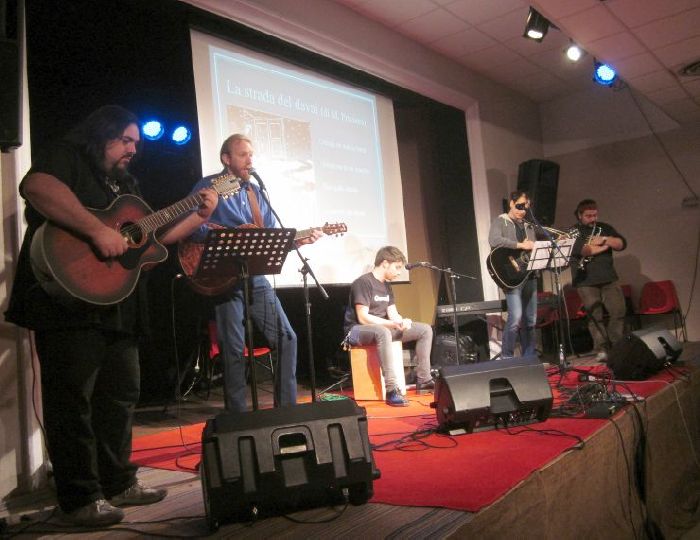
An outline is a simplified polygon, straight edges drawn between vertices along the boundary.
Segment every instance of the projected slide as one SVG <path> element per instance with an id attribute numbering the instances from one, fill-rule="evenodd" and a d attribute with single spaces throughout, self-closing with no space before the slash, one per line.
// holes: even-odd
<path id="1" fill-rule="evenodd" d="M 329 223 L 344 223 L 348 230 L 344 236 L 323 238 L 315 244 L 301 247 L 319 280 L 325 283 L 349 283 L 372 266 L 375 250 L 390 243 L 406 249 L 402 196 L 392 107 L 390 100 L 336 82 L 193 31 L 192 40 L 202 154 L 203 174 L 212 174 L 222 169 L 218 154 L 222 141 L 232 133 L 243 133 L 253 141 L 255 168 L 264 181 L 272 204 L 284 227 L 302 229 Z M 297 285 L 301 283 L 299 258 L 292 252 L 276 281 L 277 285 Z"/>

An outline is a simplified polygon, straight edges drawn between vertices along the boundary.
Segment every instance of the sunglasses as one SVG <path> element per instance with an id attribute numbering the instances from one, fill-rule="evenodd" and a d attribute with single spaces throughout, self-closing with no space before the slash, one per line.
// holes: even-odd
<path id="1" fill-rule="evenodd" d="M 529 207 L 528 203 L 518 203 L 514 205 L 517 210 L 527 210 Z"/>

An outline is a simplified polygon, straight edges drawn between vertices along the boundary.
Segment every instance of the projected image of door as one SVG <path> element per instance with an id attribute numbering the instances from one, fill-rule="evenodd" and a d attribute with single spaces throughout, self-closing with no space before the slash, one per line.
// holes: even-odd
<path id="1" fill-rule="evenodd" d="M 305 213 L 309 219 L 315 219 L 317 215 L 316 183 L 312 156 L 311 129 L 310 122 L 283 117 L 257 110 L 236 106 L 228 106 L 227 111 L 227 125 L 230 133 L 243 133 L 252 140 L 254 149 L 254 164 L 260 174 L 264 174 L 266 183 L 275 188 L 273 192 L 276 199 L 295 200 L 306 207 Z"/>

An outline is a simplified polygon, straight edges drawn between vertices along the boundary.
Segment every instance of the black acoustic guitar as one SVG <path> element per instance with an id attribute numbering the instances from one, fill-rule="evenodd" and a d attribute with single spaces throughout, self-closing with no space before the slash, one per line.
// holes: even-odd
<path id="1" fill-rule="evenodd" d="M 168 251 L 155 237 L 157 230 L 198 206 L 202 201 L 200 194 L 195 194 L 159 211 L 153 212 L 148 205 L 135 195 L 127 194 L 119 196 L 106 210 L 88 209 L 106 225 L 120 232 L 128 242 L 129 249 L 119 257 L 106 259 L 99 257 L 89 242 L 72 232 L 54 223 L 48 221 L 38 228 L 32 241 L 30 254 L 33 271 L 41 286 L 53 297 L 69 302 L 79 300 L 99 305 L 110 305 L 123 300 L 134 290 L 142 268 L 151 266 L 166 259 Z M 224 175 L 214 179 L 211 186 L 220 196 L 227 197 L 240 190 L 239 180 L 234 175 Z"/>
<path id="2" fill-rule="evenodd" d="M 512 289 L 518 287 L 527 280 L 532 272 L 526 270 L 530 256 L 530 251 L 525 250 L 501 247 L 497 247 L 492 250 L 487 257 L 486 263 L 489 274 L 499 287 L 506 289 Z"/>

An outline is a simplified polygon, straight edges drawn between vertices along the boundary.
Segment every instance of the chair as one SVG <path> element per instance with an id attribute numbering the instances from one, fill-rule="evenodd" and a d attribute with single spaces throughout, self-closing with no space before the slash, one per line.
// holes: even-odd
<path id="1" fill-rule="evenodd" d="M 554 305 L 553 300 L 555 296 L 553 292 L 547 291 L 537 292 L 537 314 L 535 327 L 541 331 L 546 328 L 549 328 L 551 337 L 550 342 L 552 344 L 556 343 L 555 335 L 556 329 L 555 324 L 559 318 L 559 314 L 556 305 Z M 542 336 L 542 349 L 545 350 L 544 338 Z"/>
<path id="2" fill-rule="evenodd" d="M 386 391 L 384 378 L 379 361 L 376 344 L 364 346 L 351 346 L 349 350 L 353 387 L 354 400 L 386 400 Z M 398 341 L 392 341 L 392 366 L 397 379 L 397 385 L 402 395 L 406 395 L 406 386 L 403 359 L 402 343 Z"/>
<path id="3" fill-rule="evenodd" d="M 675 287 L 671 280 L 649 282 L 645 283 L 641 291 L 638 314 L 641 321 L 641 316 L 672 314 L 674 322 L 674 330 L 678 340 L 678 327 L 680 327 L 683 341 L 687 341 L 687 330 Z"/>
<path id="4" fill-rule="evenodd" d="M 574 287 L 564 288 L 564 298 L 566 310 L 566 315 L 569 320 L 576 320 L 586 318 L 586 312 L 581 298 L 577 290 Z"/>
<path id="5" fill-rule="evenodd" d="M 267 347 L 254 347 L 253 352 L 254 359 L 256 360 L 256 367 L 259 366 L 269 372 L 269 378 L 274 379 L 274 366 L 271 349 Z M 216 321 L 210 320 L 208 324 L 209 340 L 210 340 L 209 357 L 212 360 L 217 357 L 220 353 L 217 334 Z M 246 358 L 248 354 L 248 348 L 244 347 L 243 357 Z M 256 371 L 256 379 L 260 380 L 261 378 L 257 376 L 259 371 Z"/>
<path id="6" fill-rule="evenodd" d="M 632 296 L 632 289 L 630 284 L 622 284 L 620 287 L 623 293 L 626 308 L 625 319 L 625 334 L 630 330 L 635 330 L 639 328 L 639 318 L 634 307 Z"/>

